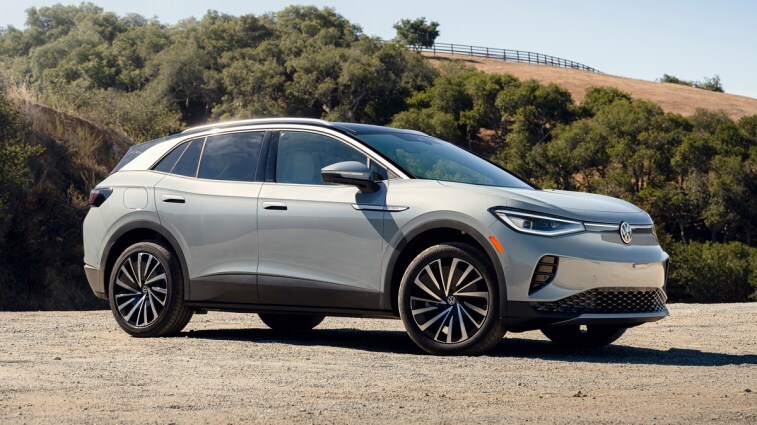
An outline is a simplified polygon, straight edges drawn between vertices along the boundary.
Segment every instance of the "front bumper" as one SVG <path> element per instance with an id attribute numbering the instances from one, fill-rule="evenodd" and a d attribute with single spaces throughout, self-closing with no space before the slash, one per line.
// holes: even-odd
<path id="1" fill-rule="evenodd" d="M 84 271 L 89 284 L 92 290 L 97 297 L 103 299 L 107 299 L 106 293 L 104 285 L 104 279 L 101 278 L 100 269 L 84 264 Z"/>
<path id="2" fill-rule="evenodd" d="M 515 301 L 507 302 L 507 312 L 504 318 L 508 331 L 516 332 L 534 330 L 553 325 L 613 325 L 627 327 L 631 327 L 660 320 L 668 316 L 669 312 L 666 307 L 654 312 L 611 314 L 600 314 L 586 313 L 582 314 L 572 313 L 547 312 L 539 311 L 528 302 Z"/>

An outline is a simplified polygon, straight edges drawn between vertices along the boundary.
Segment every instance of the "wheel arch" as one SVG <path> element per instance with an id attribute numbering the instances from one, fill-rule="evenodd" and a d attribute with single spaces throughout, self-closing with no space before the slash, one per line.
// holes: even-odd
<path id="1" fill-rule="evenodd" d="M 177 240 L 162 226 L 156 222 L 145 220 L 140 220 L 127 223 L 115 232 L 111 236 L 105 246 L 101 259 L 100 278 L 103 283 L 106 298 L 108 295 L 110 274 L 113 266 L 116 260 L 123 251 L 129 246 L 141 241 L 156 240 L 163 242 L 178 257 L 184 278 L 184 292 L 186 301 L 190 299 L 189 293 L 190 289 L 188 269 L 184 254 Z"/>
<path id="2" fill-rule="evenodd" d="M 431 246 L 446 242 L 464 242 L 469 243 L 483 251 L 496 276 L 499 290 L 499 305 L 500 316 L 504 317 L 507 306 L 507 290 L 505 282 L 505 274 L 496 252 L 485 236 L 468 224 L 455 220 L 432 220 L 419 225 L 403 235 L 399 241 L 395 243 L 387 265 L 382 288 L 381 309 L 390 310 L 398 316 L 398 295 L 400 283 L 405 270 L 412 260 L 421 252 Z"/>

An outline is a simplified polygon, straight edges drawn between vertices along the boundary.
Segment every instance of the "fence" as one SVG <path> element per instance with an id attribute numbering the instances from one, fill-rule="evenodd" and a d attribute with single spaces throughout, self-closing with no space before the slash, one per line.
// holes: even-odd
<path id="1" fill-rule="evenodd" d="M 533 52 L 514 50 L 443 43 L 436 43 L 431 47 L 409 46 L 409 47 L 423 52 L 447 54 L 464 55 L 494 59 L 512 62 L 517 62 L 539 64 L 576 69 L 600 73 L 600 71 L 588 66 L 572 61 L 548 55 Z"/>

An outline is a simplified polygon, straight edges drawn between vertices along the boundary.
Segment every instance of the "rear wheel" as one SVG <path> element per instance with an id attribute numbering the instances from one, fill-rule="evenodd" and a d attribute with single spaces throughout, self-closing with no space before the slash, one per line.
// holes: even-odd
<path id="1" fill-rule="evenodd" d="M 149 241 L 137 243 L 127 248 L 116 261 L 110 276 L 109 289 L 109 299 L 112 312 L 117 322 L 122 329 L 133 336 L 144 337 L 166 336 L 178 333 L 183 329 L 192 317 L 193 311 L 184 304 L 184 282 L 180 264 L 174 253 L 160 242 Z"/>
<path id="2" fill-rule="evenodd" d="M 603 325 L 590 325 L 583 327 L 579 325 L 571 325 L 567 326 L 552 326 L 541 329 L 542 333 L 555 343 L 566 346 L 584 348 L 605 346 L 611 344 L 622 336 L 627 328 L 623 327 Z"/>
<path id="3" fill-rule="evenodd" d="M 286 332 L 304 331 L 311 330 L 323 321 L 326 316 L 320 315 L 306 315 L 284 314 L 272 314 L 264 313 L 259 315 L 260 319 L 268 326 L 272 329 L 279 331 Z"/>
<path id="4" fill-rule="evenodd" d="M 410 264 L 404 274 L 399 291 L 399 312 L 409 336 L 422 349 L 433 354 L 458 354 L 473 355 L 483 353 L 498 343 L 505 333 L 505 327 L 499 316 L 499 306 L 498 285 L 491 272 L 489 265 L 479 260 L 485 255 L 474 246 L 463 243 L 449 243 L 430 247 L 418 255 Z"/>

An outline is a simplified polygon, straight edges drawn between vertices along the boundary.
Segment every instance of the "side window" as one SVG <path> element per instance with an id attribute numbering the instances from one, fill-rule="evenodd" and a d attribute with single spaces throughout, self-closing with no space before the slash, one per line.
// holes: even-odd
<path id="1" fill-rule="evenodd" d="M 279 136 L 276 169 L 276 181 L 282 183 L 288 183 L 322 185 L 326 184 L 321 180 L 320 171 L 323 167 L 336 163 L 347 161 L 356 161 L 368 165 L 368 160 L 367 156 L 346 144 L 330 137 L 313 133 L 301 132 L 286 132 L 282 131 Z"/>
<path id="2" fill-rule="evenodd" d="M 198 177 L 205 179 L 253 182 L 255 178 L 257 168 L 264 135 L 264 132 L 242 132 L 208 137 L 202 155 L 199 168 Z"/>
<path id="3" fill-rule="evenodd" d="M 190 143 L 185 142 L 180 145 L 176 147 L 157 164 L 153 168 L 153 170 L 168 173 L 170 173 L 178 160 L 189 145 Z"/>
<path id="4" fill-rule="evenodd" d="M 206 139 L 203 138 L 192 140 L 187 147 L 172 170 L 172 174 L 194 177 L 196 176 L 197 168 L 204 140 Z"/>

